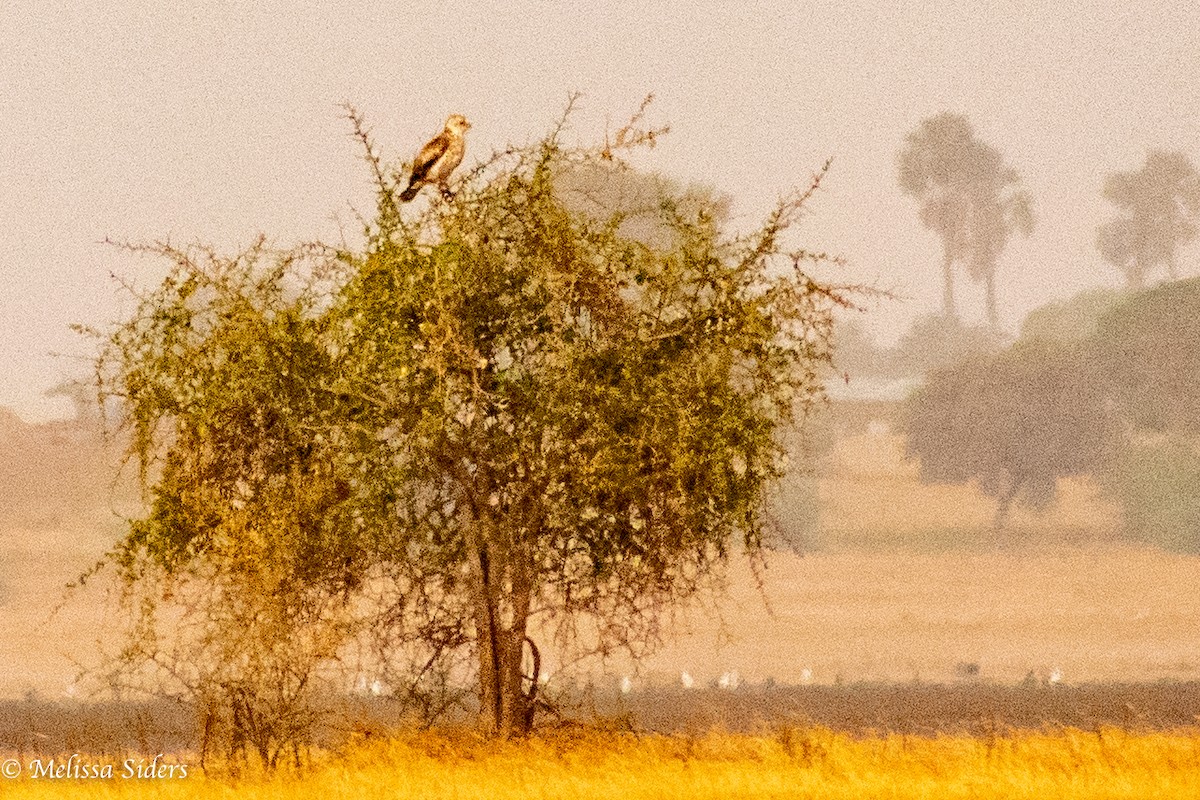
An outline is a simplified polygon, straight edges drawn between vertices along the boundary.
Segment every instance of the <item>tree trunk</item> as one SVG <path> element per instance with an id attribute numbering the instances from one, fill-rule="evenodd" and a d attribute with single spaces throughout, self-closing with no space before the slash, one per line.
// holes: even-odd
<path id="1" fill-rule="evenodd" d="M 1130 288 L 1136 291 L 1142 290 L 1145 284 L 1146 270 L 1146 261 L 1139 252 L 1131 261 L 1127 273 L 1128 283 Z"/>
<path id="2" fill-rule="evenodd" d="M 953 260 L 950 248 L 944 247 L 943 273 L 944 283 L 943 306 L 944 310 L 944 314 L 947 318 L 957 320 L 957 314 L 955 306 L 954 289 Z"/>
<path id="3" fill-rule="evenodd" d="M 538 653 L 534 646 L 535 673 L 529 695 L 524 692 L 522 668 L 529 608 L 528 582 L 519 576 L 504 578 L 514 570 L 485 545 L 478 548 L 473 572 L 476 586 L 474 591 L 479 675 L 480 724 L 488 735 L 506 738 L 529 733 L 533 721 L 532 706 L 537 684 Z"/>
<path id="4" fill-rule="evenodd" d="M 522 685 L 523 678 L 521 668 L 525 639 L 521 629 L 497 626 L 481 635 L 479 640 L 481 720 L 482 728 L 490 735 L 502 738 L 510 738 L 528 733 L 532 726 L 531 697 L 524 692 Z"/>
<path id="5" fill-rule="evenodd" d="M 497 610 L 493 603 L 489 578 L 490 564 L 486 548 L 480 548 L 477 554 L 474 572 L 474 602 L 478 661 L 479 700 L 480 725 L 486 731 L 493 734 L 498 731 L 501 715 L 500 676 L 501 672 L 499 640 L 497 626 Z"/>
<path id="6" fill-rule="evenodd" d="M 993 527 L 993 533 L 997 536 L 1001 533 L 1007 521 L 1013 503 L 1018 493 L 1021 482 L 1013 479 L 1009 486 L 1000 495 Z"/>

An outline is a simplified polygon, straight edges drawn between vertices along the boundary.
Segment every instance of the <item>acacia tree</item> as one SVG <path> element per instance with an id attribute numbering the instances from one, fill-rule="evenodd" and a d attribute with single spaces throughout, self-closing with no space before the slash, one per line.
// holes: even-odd
<path id="1" fill-rule="evenodd" d="M 723 236 L 710 209 L 664 189 L 653 203 L 604 215 L 572 213 L 554 186 L 565 168 L 620 164 L 621 149 L 652 143 L 659 132 L 632 122 L 617 136 L 621 147 L 568 148 L 560 141 L 561 124 L 533 147 L 508 149 L 462 175 L 454 195 L 415 209 L 396 202 L 398 171 L 387 169 L 352 111 L 380 201 L 363 250 L 327 250 L 324 291 L 287 292 L 293 258 L 276 261 L 267 311 L 238 335 L 257 358 L 233 358 L 214 341 L 226 317 L 209 297 L 165 284 L 111 340 L 104 383 L 129 402 L 139 456 L 163 458 L 162 472 L 147 475 L 154 502 L 150 517 L 134 525 L 117 553 L 134 581 L 143 562 L 173 573 L 190 563 L 227 574 L 230 553 L 207 542 L 278 542 L 274 550 L 249 549 L 248 562 L 287 555 L 277 584 L 325 609 L 357 611 L 365 594 L 383 598 L 365 623 L 345 628 L 424 646 L 414 665 L 417 677 L 467 651 L 473 659 L 482 725 L 499 736 L 528 731 L 536 708 L 541 636 L 582 651 L 638 653 L 656 644 L 660 612 L 717 582 L 733 549 L 758 558 L 764 546 L 763 499 L 782 469 L 782 430 L 821 398 L 820 370 L 828 364 L 832 308 L 847 303 L 841 291 L 815 281 L 802 268 L 824 258 L 786 247 L 785 235 L 820 180 L 778 205 L 759 230 L 737 239 Z M 633 213 L 665 234 L 651 244 L 621 234 Z M 195 395 L 192 364 L 205 360 L 219 366 Z M 205 322 L 182 318 L 181 309 L 199 302 Z M 291 295 L 306 298 L 301 309 L 285 314 Z M 272 350 L 277 333 L 289 346 Z"/>
<path id="2" fill-rule="evenodd" d="M 1006 166 L 998 150 L 976 138 L 970 122 L 962 115 L 943 113 L 924 120 L 918 129 L 908 135 L 905 146 L 898 156 L 900 189 L 919 200 L 921 223 L 941 237 L 943 250 L 943 310 L 946 317 L 957 318 L 954 296 L 954 265 L 963 262 L 972 280 L 985 283 L 985 309 L 989 323 L 995 327 L 997 320 L 995 281 L 999 258 L 1013 232 L 1028 236 L 1034 226 L 1030 196 L 1020 189 L 1020 179 L 1015 170 Z"/>
<path id="3" fill-rule="evenodd" d="M 499 158 L 465 176 L 452 202 L 432 204 L 421 217 L 383 225 L 376 232 L 335 312 L 346 330 L 345 393 L 376 398 L 362 407 L 363 448 L 372 447 L 374 483 L 389 487 L 386 511 L 395 522 L 396 551 L 435 575 L 446 593 L 469 597 L 483 723 L 503 735 L 529 727 L 537 675 L 521 672 L 534 627 L 603 650 L 652 644 L 659 610 L 700 590 L 724 562 L 735 539 L 751 555 L 761 550 L 765 490 L 781 471 L 781 427 L 820 397 L 819 368 L 829 361 L 830 308 L 844 299 L 800 270 L 808 254 L 786 252 L 782 237 L 815 186 L 779 205 L 760 230 L 732 241 L 720 234 L 710 209 L 694 208 L 666 192 L 641 212 L 669 236 L 657 247 L 620 235 L 626 210 L 600 217 L 569 213 L 554 188 L 563 167 L 609 162 L 612 151 L 565 149 L 554 132 L 536 147 Z M 628 145 L 652 138 L 649 131 L 618 137 Z"/>
<path id="4" fill-rule="evenodd" d="M 1103 195 L 1120 210 L 1116 218 L 1099 228 L 1096 244 L 1102 258 L 1123 272 L 1130 287 L 1136 289 L 1143 287 L 1150 272 L 1160 266 L 1165 266 L 1169 280 L 1178 278 L 1177 253 L 1179 247 L 1193 240 L 1197 233 L 1196 221 L 1200 214 L 1200 174 L 1187 156 L 1179 151 L 1150 150 L 1140 171 L 1110 173 L 1104 184 Z"/>

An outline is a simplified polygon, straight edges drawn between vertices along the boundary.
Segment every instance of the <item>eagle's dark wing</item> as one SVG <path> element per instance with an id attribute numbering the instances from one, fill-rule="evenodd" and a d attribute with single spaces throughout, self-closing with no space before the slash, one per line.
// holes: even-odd
<path id="1" fill-rule="evenodd" d="M 410 185 L 423 181 L 433 166 L 451 145 L 451 136 L 444 131 L 424 145 L 413 164 L 410 180 Z"/>

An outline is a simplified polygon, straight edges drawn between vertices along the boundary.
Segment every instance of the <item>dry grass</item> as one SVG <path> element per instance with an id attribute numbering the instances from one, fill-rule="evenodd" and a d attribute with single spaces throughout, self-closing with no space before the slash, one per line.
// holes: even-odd
<path id="1" fill-rule="evenodd" d="M 53 798 L 322 798 L 484 798 L 488 800 L 600 798 L 824 798 L 965 798 L 986 799 L 1057 798 L 1194 798 L 1200 795 L 1200 732 L 1133 734 L 1117 729 L 1047 733 L 1018 732 L 994 737 L 913 737 L 896 735 L 859 739 L 817 728 L 782 728 L 769 735 L 635 736 L 593 730 L 557 733 L 518 743 L 486 743 L 468 733 L 415 735 L 376 743 L 361 743 L 340 754 L 319 753 L 299 772 L 240 778 L 204 776 L 194 768 L 185 780 L 17 780 L 4 783 L 3 795 L 14 800 L 49 800 Z"/>

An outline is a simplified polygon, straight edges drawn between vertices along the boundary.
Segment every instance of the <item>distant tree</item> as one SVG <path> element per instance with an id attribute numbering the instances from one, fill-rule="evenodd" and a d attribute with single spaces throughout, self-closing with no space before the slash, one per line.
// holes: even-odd
<path id="1" fill-rule="evenodd" d="M 838 320 L 835 338 L 835 365 L 837 374 L 847 380 L 864 377 L 874 377 L 884 375 L 887 370 L 886 359 L 888 351 L 877 343 L 869 330 L 853 317 Z"/>
<path id="2" fill-rule="evenodd" d="M 918 458 L 922 482 L 961 484 L 974 482 L 986 493 L 998 499 L 994 528 L 1001 530 L 1015 501 L 1021 500 L 1037 508 L 1053 499 L 1058 478 L 1093 471 L 1104 462 L 1114 445 L 1117 430 L 1094 373 L 1078 348 L 1041 341 L 1018 345 L 1002 353 L 970 359 L 960 365 L 931 374 L 925 386 L 912 396 L 904 409 L 907 455 Z"/>
<path id="3" fill-rule="evenodd" d="M 166 577 L 163 603 L 184 574 L 227 588 L 201 626 L 203 641 L 222 641 L 222 622 L 243 643 L 248 630 L 260 637 L 270 667 L 237 684 L 244 662 L 216 657 L 215 680 L 233 721 L 248 719 L 245 697 L 273 698 L 269 677 L 288 676 L 285 712 L 301 699 L 314 659 L 331 658 L 343 637 L 366 631 L 382 644 L 420 647 L 411 680 L 468 655 L 485 731 L 506 736 L 529 730 L 537 704 L 540 653 L 533 638 L 545 634 L 588 653 L 641 652 L 656 644 L 660 612 L 716 583 L 732 550 L 762 555 L 766 491 L 783 474 L 783 432 L 822 397 L 821 371 L 829 364 L 833 308 L 846 303 L 843 294 L 802 271 L 811 255 L 785 247 L 786 235 L 817 183 L 779 203 L 759 230 L 734 240 L 722 235 L 708 206 L 661 186 L 644 211 L 656 237 L 652 245 L 623 233 L 626 209 L 586 214 L 568 208 L 556 182 L 567 172 L 616 161 L 619 147 L 569 148 L 560 143 L 561 124 L 533 146 L 509 149 L 461 175 L 452 197 L 401 208 L 395 173 L 383 166 L 357 114 L 351 114 L 377 184 L 378 208 L 362 249 L 312 250 L 326 260 L 256 251 L 230 260 L 151 247 L 176 263 L 174 271 L 109 338 L 98 365 L 102 388 L 124 401 L 151 502 L 150 514 L 133 524 L 114 556 L 132 586 L 149 572 Z M 629 125 L 617 139 L 622 148 L 652 142 L 655 132 Z M 286 645 L 309 642 L 302 659 Z"/>
<path id="4" fill-rule="evenodd" d="M 1118 216 L 1099 228 L 1096 244 L 1102 258 L 1123 272 L 1130 288 L 1142 289 L 1153 269 L 1163 265 L 1170 280 L 1178 278 L 1177 252 L 1179 247 L 1192 241 L 1197 235 L 1197 220 L 1200 216 L 1200 176 L 1190 158 L 1178 151 L 1151 150 L 1139 171 L 1111 173 L 1105 181 L 1103 196 L 1118 208 Z"/>
<path id="5" fill-rule="evenodd" d="M 899 183 L 902 190 L 920 201 L 920 221 L 941 238 L 943 247 L 944 315 L 957 319 L 954 295 L 954 265 L 962 263 L 973 280 L 985 284 L 985 306 L 988 322 L 995 327 L 997 320 L 995 281 L 999 258 L 1013 232 L 1029 235 L 1033 226 L 1032 204 L 1028 194 L 1019 189 L 1020 179 L 1016 171 L 1005 165 L 997 149 L 977 139 L 968 120 L 962 115 L 943 113 L 924 120 L 916 130 L 908 135 L 905 148 L 898 155 Z"/>
<path id="6" fill-rule="evenodd" d="M 1101 485 L 1121 506 L 1125 535 L 1131 539 L 1178 552 L 1200 553 L 1200 452 L 1193 441 L 1177 436 L 1134 436 L 1125 438 L 1112 462 L 1099 476 Z"/>
<path id="7" fill-rule="evenodd" d="M 570 211 L 596 222 L 617 221 L 619 234 L 625 238 L 658 248 L 670 247 L 675 234 L 669 221 L 664 219 L 659 205 L 666 198 L 677 206 L 676 212 L 690 219 L 703 219 L 723 230 L 728 223 L 732 199 L 711 186 L 695 184 L 685 186 L 669 177 L 636 169 L 616 159 L 560 164 L 555 178 L 556 198 Z"/>
<path id="8" fill-rule="evenodd" d="M 1197 446 L 1200 432 L 1200 284 L 1200 278 L 1170 283 L 1135 294 L 1100 289 L 1030 312 L 1016 344 L 1004 352 L 972 358 L 958 366 L 935 372 L 906 406 L 909 454 L 920 458 L 923 481 L 962 483 L 973 481 L 998 499 L 996 526 L 1002 525 L 1014 501 L 1045 502 L 1052 494 L 1056 479 L 1066 475 L 1091 472 L 1122 505 L 1127 533 L 1133 538 L 1192 553 L 1200 548 L 1200 495 L 1195 478 L 1200 468 Z"/>
<path id="9" fill-rule="evenodd" d="M 1097 228 L 1096 247 L 1102 259 L 1120 270 L 1125 277 L 1127 286 L 1135 291 L 1144 288 L 1146 274 L 1145 257 L 1139 255 L 1138 239 L 1134 223 L 1130 218 L 1119 217 Z"/>

